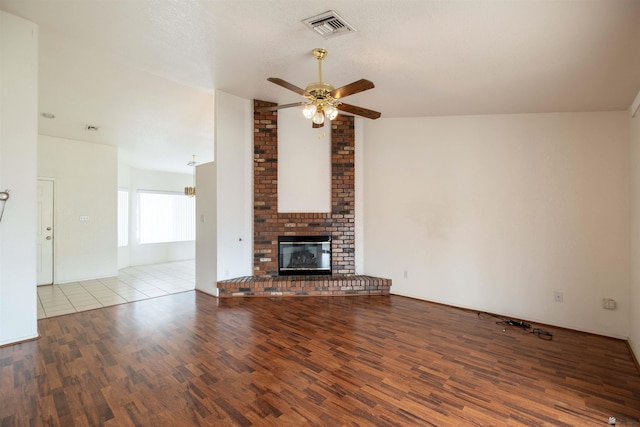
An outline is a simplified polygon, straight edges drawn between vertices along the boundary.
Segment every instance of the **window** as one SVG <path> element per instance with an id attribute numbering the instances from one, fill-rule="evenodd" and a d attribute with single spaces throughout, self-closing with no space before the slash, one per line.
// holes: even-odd
<path id="1" fill-rule="evenodd" d="M 128 246 L 129 226 L 129 193 L 128 189 L 118 189 L 117 206 L 117 230 L 118 247 Z"/>
<path id="2" fill-rule="evenodd" d="M 195 240 L 195 198 L 188 197 L 181 193 L 152 192 L 140 190 L 138 194 L 138 236 L 139 244 L 187 241 Z"/>

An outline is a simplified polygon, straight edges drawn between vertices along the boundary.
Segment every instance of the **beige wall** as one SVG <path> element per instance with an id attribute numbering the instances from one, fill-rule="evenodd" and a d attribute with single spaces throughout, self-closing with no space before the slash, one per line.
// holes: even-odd
<path id="1" fill-rule="evenodd" d="M 117 147 L 40 135 L 38 146 L 38 175 L 42 178 L 54 178 L 54 217 L 54 282 L 59 283 L 117 275 Z M 84 222 L 79 220 L 79 216 L 89 216 L 89 221 Z"/>
<path id="2" fill-rule="evenodd" d="M 627 112 L 605 112 L 389 119 L 366 122 L 364 213 L 365 273 L 392 278 L 394 293 L 586 331 L 624 338 L 628 337 L 630 312 L 629 293 L 629 132 Z M 618 303 L 618 310 L 604 310 L 601 306 L 602 297 L 615 298 Z M 564 303 L 554 302 L 554 291 L 564 292 Z"/>
<path id="3" fill-rule="evenodd" d="M 630 156 L 631 172 L 631 273 L 629 307 L 630 305 L 629 320 L 630 329 L 629 332 L 629 340 L 637 359 L 640 359 L 640 110 L 635 117 L 630 119 L 630 142 L 631 152 Z"/>

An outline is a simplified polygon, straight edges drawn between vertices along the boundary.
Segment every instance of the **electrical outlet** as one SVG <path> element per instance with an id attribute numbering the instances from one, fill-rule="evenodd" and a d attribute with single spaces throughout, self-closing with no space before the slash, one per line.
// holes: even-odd
<path id="1" fill-rule="evenodd" d="M 614 299 L 608 298 L 603 298 L 602 302 L 603 308 L 610 310 L 614 310 L 616 307 L 616 302 Z"/>
<path id="2" fill-rule="evenodd" d="M 554 300 L 555 302 L 562 303 L 563 301 L 563 292 L 561 291 L 554 291 Z"/>
<path id="3" fill-rule="evenodd" d="M 89 216 L 83 215 L 79 217 L 79 219 L 81 222 L 85 222 L 89 221 Z"/>

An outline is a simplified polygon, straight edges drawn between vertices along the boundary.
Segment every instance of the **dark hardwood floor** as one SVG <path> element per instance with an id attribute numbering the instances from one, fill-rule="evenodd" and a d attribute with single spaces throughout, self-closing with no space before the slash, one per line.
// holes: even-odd
<path id="1" fill-rule="evenodd" d="M 637 425 L 640 417 L 640 376 L 625 342 L 584 333 L 544 327 L 554 335 L 550 342 L 515 327 L 503 327 L 472 312 L 396 296 L 217 299 L 197 292 L 187 292 L 154 299 L 40 320 L 41 340 L 0 348 L 0 426 L 331 426 L 502 425 L 604 426 L 611 415 L 617 418 L 617 425 Z"/>

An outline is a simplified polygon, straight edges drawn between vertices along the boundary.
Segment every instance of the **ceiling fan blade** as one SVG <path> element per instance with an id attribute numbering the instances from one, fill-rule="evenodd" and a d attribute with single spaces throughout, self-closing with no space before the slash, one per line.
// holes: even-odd
<path id="1" fill-rule="evenodd" d="M 365 108 L 343 103 L 336 106 L 338 110 L 353 114 L 367 118 L 372 119 L 376 119 L 380 117 L 381 113 L 376 111 L 367 109 Z"/>
<path id="2" fill-rule="evenodd" d="M 374 83 L 368 80 L 364 79 L 359 80 L 351 83 L 342 87 L 333 90 L 330 94 L 334 99 L 338 99 L 361 92 L 367 90 L 374 88 Z"/>
<path id="3" fill-rule="evenodd" d="M 286 104 L 269 107 L 264 107 L 256 109 L 257 112 L 273 111 L 281 109 L 300 106 L 304 106 L 306 104 L 303 102 L 298 102 L 296 103 Z"/>
<path id="4" fill-rule="evenodd" d="M 305 90 L 294 85 L 282 79 L 274 77 L 271 77 L 267 79 L 267 80 L 273 83 L 290 90 L 300 95 L 305 96 L 310 96 L 310 93 Z"/>

